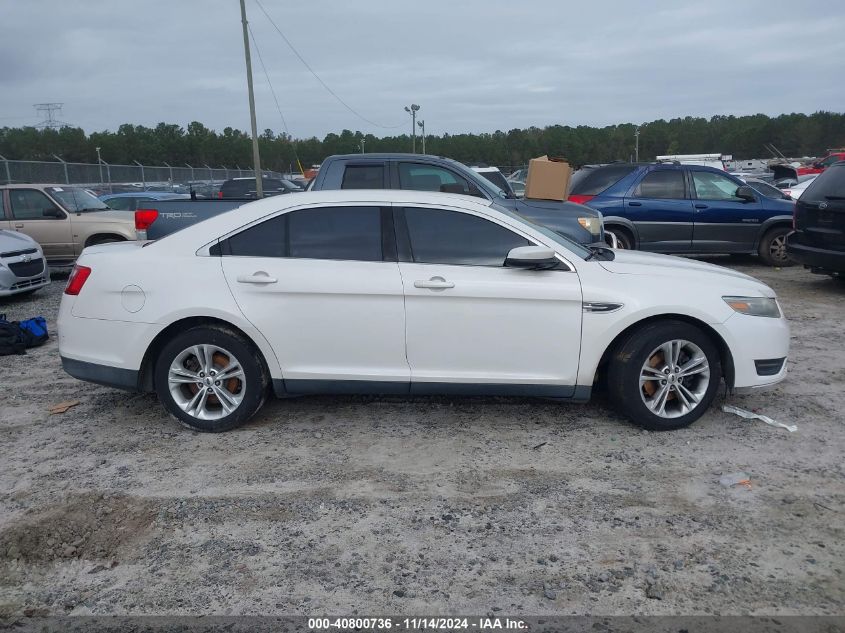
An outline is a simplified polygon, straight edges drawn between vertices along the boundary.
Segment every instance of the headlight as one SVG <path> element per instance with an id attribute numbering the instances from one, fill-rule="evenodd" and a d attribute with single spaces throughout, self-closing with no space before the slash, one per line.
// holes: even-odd
<path id="1" fill-rule="evenodd" d="M 726 296 L 722 299 L 734 310 L 740 313 L 752 316 L 779 318 L 781 315 L 776 299 L 773 298 Z"/>
<path id="2" fill-rule="evenodd" d="M 578 217 L 578 223 L 584 228 L 594 235 L 600 235 L 603 223 L 601 218 L 595 217 Z"/>

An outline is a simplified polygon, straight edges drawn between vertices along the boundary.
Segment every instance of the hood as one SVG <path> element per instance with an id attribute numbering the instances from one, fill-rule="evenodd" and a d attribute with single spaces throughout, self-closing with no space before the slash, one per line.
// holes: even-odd
<path id="1" fill-rule="evenodd" d="M 755 278 L 728 268 L 687 258 L 637 251 L 615 250 L 615 259 L 611 261 L 599 261 L 600 265 L 611 273 L 621 274 L 644 275 L 653 277 L 682 278 L 687 285 L 697 276 L 703 283 L 719 281 L 722 283 L 729 282 L 732 287 L 742 288 L 751 296 L 776 297 L 775 292 L 769 287 Z"/>
<path id="2" fill-rule="evenodd" d="M 591 217 L 601 215 L 598 211 L 590 207 L 572 202 L 567 201 L 545 200 L 521 198 L 515 201 L 517 211 L 521 208 L 530 209 L 535 211 L 539 210 L 558 211 L 565 209 L 571 212 L 583 212 L 584 215 Z"/>
<path id="3" fill-rule="evenodd" d="M 134 211 L 110 210 L 103 211 L 91 211 L 71 214 L 74 221 L 103 222 L 118 222 L 131 224 L 134 230 Z"/>
<path id="4" fill-rule="evenodd" d="M 39 244 L 33 239 L 27 235 L 16 231 L 0 230 L 0 253 L 5 253 L 36 248 L 40 250 Z"/>

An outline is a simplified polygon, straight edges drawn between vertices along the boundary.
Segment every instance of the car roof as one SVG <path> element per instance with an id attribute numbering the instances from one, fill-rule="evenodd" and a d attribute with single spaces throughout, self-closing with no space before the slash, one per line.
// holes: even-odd
<path id="1" fill-rule="evenodd" d="M 132 197 L 137 197 L 142 196 L 155 198 L 168 197 L 174 197 L 181 198 L 186 196 L 189 194 L 183 194 L 172 192 L 144 191 L 140 191 L 138 192 L 126 192 L 114 194 L 103 194 L 99 197 L 101 200 L 117 198 Z"/>

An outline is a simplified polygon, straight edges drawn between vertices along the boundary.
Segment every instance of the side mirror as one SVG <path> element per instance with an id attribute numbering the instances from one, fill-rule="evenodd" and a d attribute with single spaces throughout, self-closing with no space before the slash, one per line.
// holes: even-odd
<path id="1" fill-rule="evenodd" d="M 51 207 L 43 209 L 42 213 L 43 217 L 48 217 L 58 219 L 63 219 L 64 215 L 61 210 L 55 207 Z"/>
<path id="2" fill-rule="evenodd" d="M 754 194 L 753 190 L 750 186 L 744 185 L 739 187 L 738 187 L 735 193 L 735 196 L 745 201 L 752 202 L 756 201 L 756 197 Z"/>
<path id="3" fill-rule="evenodd" d="M 542 246 L 523 246 L 511 249 L 507 256 L 505 263 L 506 267 L 520 268 L 536 270 L 546 270 L 558 267 L 559 262 L 553 250 Z"/>

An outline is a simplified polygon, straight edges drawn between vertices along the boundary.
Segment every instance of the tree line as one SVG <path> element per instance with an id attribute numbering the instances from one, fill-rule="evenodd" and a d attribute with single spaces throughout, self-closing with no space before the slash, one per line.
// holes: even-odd
<path id="1" fill-rule="evenodd" d="M 250 167 L 252 162 L 251 140 L 248 133 L 229 127 L 218 133 L 199 122 L 192 122 L 185 128 L 173 123 L 160 123 L 154 127 L 124 124 L 115 131 L 85 133 L 81 128 L 67 126 L 59 129 L 39 129 L 34 127 L 0 128 L 0 154 L 9 159 L 53 161 L 56 155 L 69 162 L 97 162 L 97 146 L 104 161 L 113 164 L 130 164 L 137 161 L 147 165 L 160 165 L 166 162 L 174 166 Z M 770 157 L 765 145 L 772 144 L 789 157 L 820 156 L 829 148 L 845 146 L 845 113 L 821 111 L 809 115 L 796 113 L 771 117 L 761 114 L 740 117 L 719 115 L 709 119 L 692 117 L 658 120 L 639 124 L 639 160 L 651 160 L 657 155 L 683 153 L 727 153 L 738 159 Z M 635 124 L 629 123 L 602 127 L 555 125 L 489 133 L 426 135 L 426 152 L 450 157 L 469 164 L 486 163 L 491 165 L 514 166 L 526 164 L 530 158 L 542 155 L 563 156 L 575 165 L 633 159 L 635 151 Z M 410 152 L 412 140 L 409 134 L 383 137 L 345 130 L 339 134 L 329 133 L 323 138 L 293 139 L 289 135 L 266 129 L 259 137 L 263 168 L 285 172 L 299 160 L 306 168 L 332 154 L 360 152 L 362 143 L 366 152 Z M 417 137 L 418 152 L 423 143 Z"/>

